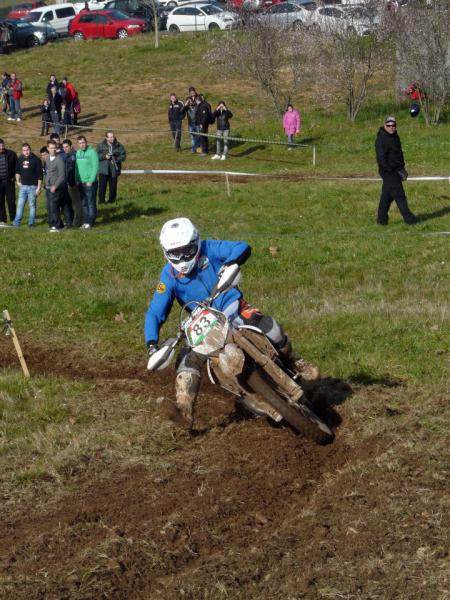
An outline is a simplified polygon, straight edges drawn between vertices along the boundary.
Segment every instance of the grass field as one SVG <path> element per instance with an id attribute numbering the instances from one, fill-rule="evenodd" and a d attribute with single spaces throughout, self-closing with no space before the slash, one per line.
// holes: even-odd
<path id="1" fill-rule="evenodd" d="M 37 228 L 0 229 L 0 308 L 10 310 L 32 374 L 30 382 L 21 377 L 10 338 L 0 336 L 0 479 L 3 504 L 0 552 L 0 599 L 178 598 L 448 600 L 448 493 L 449 258 L 450 194 L 448 181 L 406 183 L 410 206 L 423 220 L 415 227 L 406 227 L 394 206 L 388 228 L 374 224 L 380 184 L 376 182 L 310 180 L 311 176 L 375 176 L 373 141 L 384 114 L 396 113 L 410 175 L 449 175 L 449 124 L 427 128 L 395 103 L 388 82 L 380 79 L 372 87 L 368 104 L 356 125 L 347 124 L 343 106 L 327 112 L 308 89 L 296 102 L 303 113 L 302 140 L 317 146 L 317 166 L 312 168 L 310 148 L 287 153 L 286 148 L 246 142 L 232 147 L 227 170 L 260 173 L 266 178 L 231 178 L 231 197 L 227 196 L 224 177 L 121 177 L 118 204 L 100 207 L 98 226 L 92 232 L 68 231 L 55 237 L 48 234 L 41 205 Z M 172 397 L 173 370 L 154 377 L 146 374 L 142 332 L 143 316 L 163 262 L 157 239 L 163 221 L 181 215 L 190 216 L 205 237 L 248 240 L 254 252 L 242 272 L 246 298 L 282 322 L 300 351 L 320 365 L 325 380 L 310 392 L 329 405 L 336 418 L 336 442 L 323 449 L 260 420 L 237 419 L 231 399 L 205 384 L 196 414 L 199 434 L 193 438 L 173 427 L 164 415 L 162 398 Z M 42 144 L 38 107 L 50 73 L 68 74 L 79 90 L 88 139 L 99 142 L 103 132 L 88 127 L 144 129 L 140 132 L 116 132 L 128 149 L 127 167 L 220 169 L 225 166 L 190 154 L 186 138 L 183 153 L 173 153 L 166 123 L 167 96 L 174 89 L 182 99 L 192 83 L 213 102 L 225 97 L 234 113 L 233 132 L 243 137 L 283 139 L 280 124 L 270 115 L 270 106 L 251 83 L 227 80 L 202 62 L 207 37 L 165 37 L 156 52 L 149 37 L 124 42 L 61 43 L 4 57 L 4 70 L 15 70 L 25 85 L 23 124 L 0 122 L 0 136 L 15 150 L 27 139 L 37 151 Z M 177 316 L 172 314 L 162 336 L 172 334 Z"/>

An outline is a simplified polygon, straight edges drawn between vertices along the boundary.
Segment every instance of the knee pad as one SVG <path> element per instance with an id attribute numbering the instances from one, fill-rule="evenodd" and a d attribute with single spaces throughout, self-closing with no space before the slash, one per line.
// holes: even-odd
<path id="1" fill-rule="evenodd" d="M 185 416 L 188 416 L 192 414 L 192 407 L 197 396 L 200 385 L 200 376 L 188 371 L 182 371 L 177 374 L 175 383 L 176 397 L 176 403 L 178 407 Z"/>

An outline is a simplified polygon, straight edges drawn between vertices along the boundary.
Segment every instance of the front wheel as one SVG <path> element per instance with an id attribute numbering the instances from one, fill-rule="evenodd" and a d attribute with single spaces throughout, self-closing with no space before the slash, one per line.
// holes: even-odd
<path id="1" fill-rule="evenodd" d="M 128 32 L 124 29 L 119 29 L 117 33 L 117 38 L 120 39 L 124 39 L 128 38 Z"/>
<path id="2" fill-rule="evenodd" d="M 292 27 L 294 31 L 299 31 L 303 28 L 303 24 L 301 20 L 297 20 L 293 23 Z"/>
<path id="3" fill-rule="evenodd" d="M 27 40 L 27 47 L 30 48 L 41 45 L 39 40 L 36 36 L 32 35 Z"/>
<path id="4" fill-rule="evenodd" d="M 219 25 L 216 23 L 211 23 L 208 28 L 210 32 L 211 31 L 220 29 Z"/>
<path id="5" fill-rule="evenodd" d="M 172 23 L 169 27 L 169 32 L 174 33 L 179 33 L 180 31 L 179 27 L 177 25 L 173 24 Z"/>
<path id="6" fill-rule="evenodd" d="M 259 395 L 275 409 L 297 431 L 312 440 L 320 444 L 326 444 L 332 442 L 334 438 L 334 434 L 324 422 L 309 408 L 301 403 L 298 409 L 292 406 L 273 389 L 268 382 L 264 380 L 260 372 L 254 369 L 247 379 L 247 383 L 252 390 Z"/>

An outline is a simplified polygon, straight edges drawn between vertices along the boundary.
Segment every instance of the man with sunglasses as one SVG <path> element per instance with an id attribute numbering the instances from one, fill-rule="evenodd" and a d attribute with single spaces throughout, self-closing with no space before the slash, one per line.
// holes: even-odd
<path id="1" fill-rule="evenodd" d="M 188 218 L 176 218 L 165 223 L 160 233 L 160 243 L 167 263 L 162 270 L 159 281 L 146 314 L 144 331 L 149 357 L 158 349 L 159 329 L 167 318 L 176 299 L 182 306 L 189 302 L 205 300 L 210 294 L 225 267 L 234 264 L 242 265 L 251 255 L 251 247 L 245 241 L 200 240 L 198 231 Z M 259 310 L 247 303 L 238 287 L 232 287 L 215 299 L 212 306 L 223 312 L 236 325 L 252 325 L 262 330 L 278 351 L 283 360 L 288 364 L 306 381 L 313 381 L 319 379 L 319 369 L 314 365 L 295 355 L 292 350 L 291 342 L 277 321 L 271 317 L 263 315 Z M 181 350 L 177 360 L 176 399 L 177 419 L 187 426 L 192 427 L 194 403 L 200 386 L 201 370 L 206 358 L 193 351 L 187 346 Z"/>
<path id="2" fill-rule="evenodd" d="M 384 126 L 379 128 L 375 144 L 377 161 L 380 175 L 383 181 L 382 189 L 378 208 L 377 223 L 380 225 L 388 225 L 388 212 L 393 199 L 397 204 L 398 208 L 406 224 L 410 225 L 418 223 L 418 219 L 409 209 L 402 182 L 407 180 L 408 174 L 405 168 L 405 163 L 400 140 L 396 126 L 396 119 L 392 116 L 388 116 L 385 121 Z"/>

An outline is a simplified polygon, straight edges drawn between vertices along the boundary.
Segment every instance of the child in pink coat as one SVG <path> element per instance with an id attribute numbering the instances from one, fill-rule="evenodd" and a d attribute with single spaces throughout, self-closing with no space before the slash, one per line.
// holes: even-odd
<path id="1" fill-rule="evenodd" d="M 288 104 L 287 109 L 283 117 L 283 127 L 288 139 L 288 150 L 292 150 L 294 146 L 292 145 L 294 141 L 294 135 L 299 134 L 301 126 L 301 119 L 299 111 L 295 109 L 292 104 Z"/>

